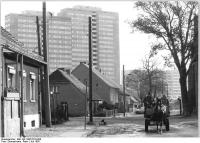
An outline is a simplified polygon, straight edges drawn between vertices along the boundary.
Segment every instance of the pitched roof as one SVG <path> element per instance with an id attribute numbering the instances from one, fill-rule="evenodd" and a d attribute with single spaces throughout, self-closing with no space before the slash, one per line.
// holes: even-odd
<path id="1" fill-rule="evenodd" d="M 34 53 L 27 48 L 25 48 L 23 43 L 17 40 L 18 39 L 14 37 L 14 36 L 1 26 L 1 38 L 5 41 L 1 43 L 3 46 L 3 48 L 9 50 L 23 55 L 27 57 L 35 60 L 42 63 L 46 64 L 45 60 L 44 62 L 44 57 L 41 56 L 35 53 Z"/>
<path id="2" fill-rule="evenodd" d="M 64 82 L 68 81 L 78 89 L 81 93 L 85 95 L 86 91 L 86 86 L 77 79 L 74 75 L 70 74 L 67 73 L 67 72 L 60 69 L 57 69 L 57 70 L 53 72 L 50 76 L 56 73 L 56 72 L 61 74 L 65 79 L 64 79 L 61 81 L 59 82 Z M 102 98 L 95 93 L 93 93 L 93 100 L 102 100 Z M 87 95 L 88 97 L 88 92 Z M 89 89 L 88 90 L 89 92 Z"/>
<path id="3" fill-rule="evenodd" d="M 127 88 L 127 90 L 130 94 L 131 92 L 131 98 L 132 96 L 135 100 L 140 101 L 142 100 L 138 97 L 138 95 L 137 91 L 129 88 Z"/>
<path id="4" fill-rule="evenodd" d="M 108 78 L 96 69 L 93 67 L 92 70 L 93 73 L 98 77 L 106 84 L 111 87 L 119 89 L 120 87 L 120 85 L 119 85 L 114 81 Z M 89 66 L 88 65 L 84 63 L 80 63 L 73 71 L 77 69 L 78 68 L 80 67 L 78 66 L 83 66 L 87 68 L 89 71 Z"/>
<path id="5" fill-rule="evenodd" d="M 130 97 L 132 101 L 137 103 L 139 101 L 137 100 L 136 99 L 136 98 L 132 96 Z"/>
<path id="6" fill-rule="evenodd" d="M 17 40 L 14 36 L 1 26 L 1 35 L 7 38 L 7 39 L 21 47 L 24 45 L 23 43 Z"/>

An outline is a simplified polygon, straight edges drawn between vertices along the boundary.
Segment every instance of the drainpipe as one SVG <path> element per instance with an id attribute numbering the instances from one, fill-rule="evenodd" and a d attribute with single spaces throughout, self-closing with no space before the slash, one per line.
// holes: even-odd
<path id="1" fill-rule="evenodd" d="M 18 91 L 19 87 L 19 83 L 18 85 L 19 77 L 19 67 L 18 66 L 19 54 L 17 54 L 16 57 L 16 72 L 15 83 L 15 87 Z"/>

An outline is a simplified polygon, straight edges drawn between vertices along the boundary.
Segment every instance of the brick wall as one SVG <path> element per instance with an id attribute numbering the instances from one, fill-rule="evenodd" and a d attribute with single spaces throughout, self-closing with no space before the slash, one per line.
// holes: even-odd
<path id="1" fill-rule="evenodd" d="M 111 101 L 111 96 L 110 98 L 111 91 L 112 89 L 112 93 L 114 89 L 115 90 L 118 90 L 116 89 L 115 89 L 111 87 L 110 87 L 106 84 L 97 76 L 93 73 L 92 76 L 93 80 L 92 78 L 93 92 L 94 92 L 98 95 L 105 101 L 110 104 L 111 104 L 115 103 Z M 75 70 L 71 73 L 84 84 L 86 84 L 85 80 L 86 82 L 87 80 L 87 84 L 89 87 L 89 77 L 88 68 L 84 66 L 79 66 L 78 69 Z M 118 96 L 118 93 L 117 91 L 114 91 L 117 95 L 115 96 Z M 117 100 L 118 97 L 116 97 Z"/>
<path id="2" fill-rule="evenodd" d="M 55 103 L 59 105 L 62 103 L 60 102 L 67 102 L 68 104 L 68 110 L 69 116 L 81 116 L 85 115 L 85 95 L 80 92 L 75 86 L 70 83 L 58 83 L 54 84 L 50 83 L 50 87 L 51 86 L 53 85 L 58 87 L 58 93 L 55 98 Z M 53 109 L 52 105 L 51 103 L 51 108 Z M 51 99 L 52 101 L 52 98 Z"/>
<path id="3" fill-rule="evenodd" d="M 26 101 L 24 103 L 24 115 L 37 114 L 38 114 L 38 105 L 39 107 L 38 102 L 38 68 L 30 65 L 28 64 L 24 64 L 23 67 L 26 73 Z M 36 77 L 35 82 L 35 100 L 33 103 L 30 99 L 30 73 L 35 73 Z M 16 62 L 8 59 L 7 59 L 6 59 L 5 63 L 11 63 Z M 14 64 L 12 65 L 11 66 L 15 68 L 16 71 L 16 65 Z M 18 88 L 19 91 L 20 82 L 19 80 L 18 85 L 19 83 Z M 6 76 L 4 82 L 5 84 L 6 86 Z M 20 71 L 20 65 L 19 63 L 19 68 L 18 68 Z M 5 74 L 3 75 L 6 75 L 6 70 L 5 72 L 4 70 Z M 20 81 L 20 78 L 19 79 Z"/>

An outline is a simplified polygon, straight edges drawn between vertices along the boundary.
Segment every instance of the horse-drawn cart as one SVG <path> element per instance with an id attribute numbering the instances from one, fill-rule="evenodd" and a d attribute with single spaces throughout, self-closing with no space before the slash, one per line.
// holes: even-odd
<path id="1" fill-rule="evenodd" d="M 144 114 L 145 122 L 145 132 L 148 132 L 148 126 L 158 125 L 157 126 L 157 130 L 158 132 L 158 127 L 160 124 L 160 130 L 162 133 L 162 124 L 164 124 L 167 132 L 168 130 L 169 132 L 169 120 L 168 118 L 170 114 L 169 111 L 169 106 L 162 105 L 160 104 L 156 104 L 156 105 L 149 107 L 145 108 Z"/>

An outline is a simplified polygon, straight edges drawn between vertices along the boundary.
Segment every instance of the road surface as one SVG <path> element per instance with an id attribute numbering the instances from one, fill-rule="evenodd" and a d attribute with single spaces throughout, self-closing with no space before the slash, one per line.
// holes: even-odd
<path id="1" fill-rule="evenodd" d="M 70 118 L 70 121 L 57 125 L 53 125 L 52 128 L 40 127 L 42 128 L 26 131 L 25 132 L 27 137 L 82 137 L 90 137 L 88 138 L 97 137 L 101 137 L 99 138 L 108 137 L 162 137 L 198 137 L 198 121 L 197 116 L 187 117 L 176 116 L 172 116 L 169 118 L 170 122 L 170 131 L 166 131 L 164 126 L 163 133 L 161 134 L 156 132 L 156 126 L 151 126 L 149 127 L 149 131 L 147 134 L 144 130 L 144 120 L 143 115 L 130 115 L 132 116 L 128 116 L 124 117 L 123 116 L 113 117 L 94 117 L 94 125 L 87 126 L 85 131 L 84 128 L 84 117 L 82 117 Z M 107 125 L 100 125 L 99 127 L 99 122 L 103 119 L 106 121 Z"/>

